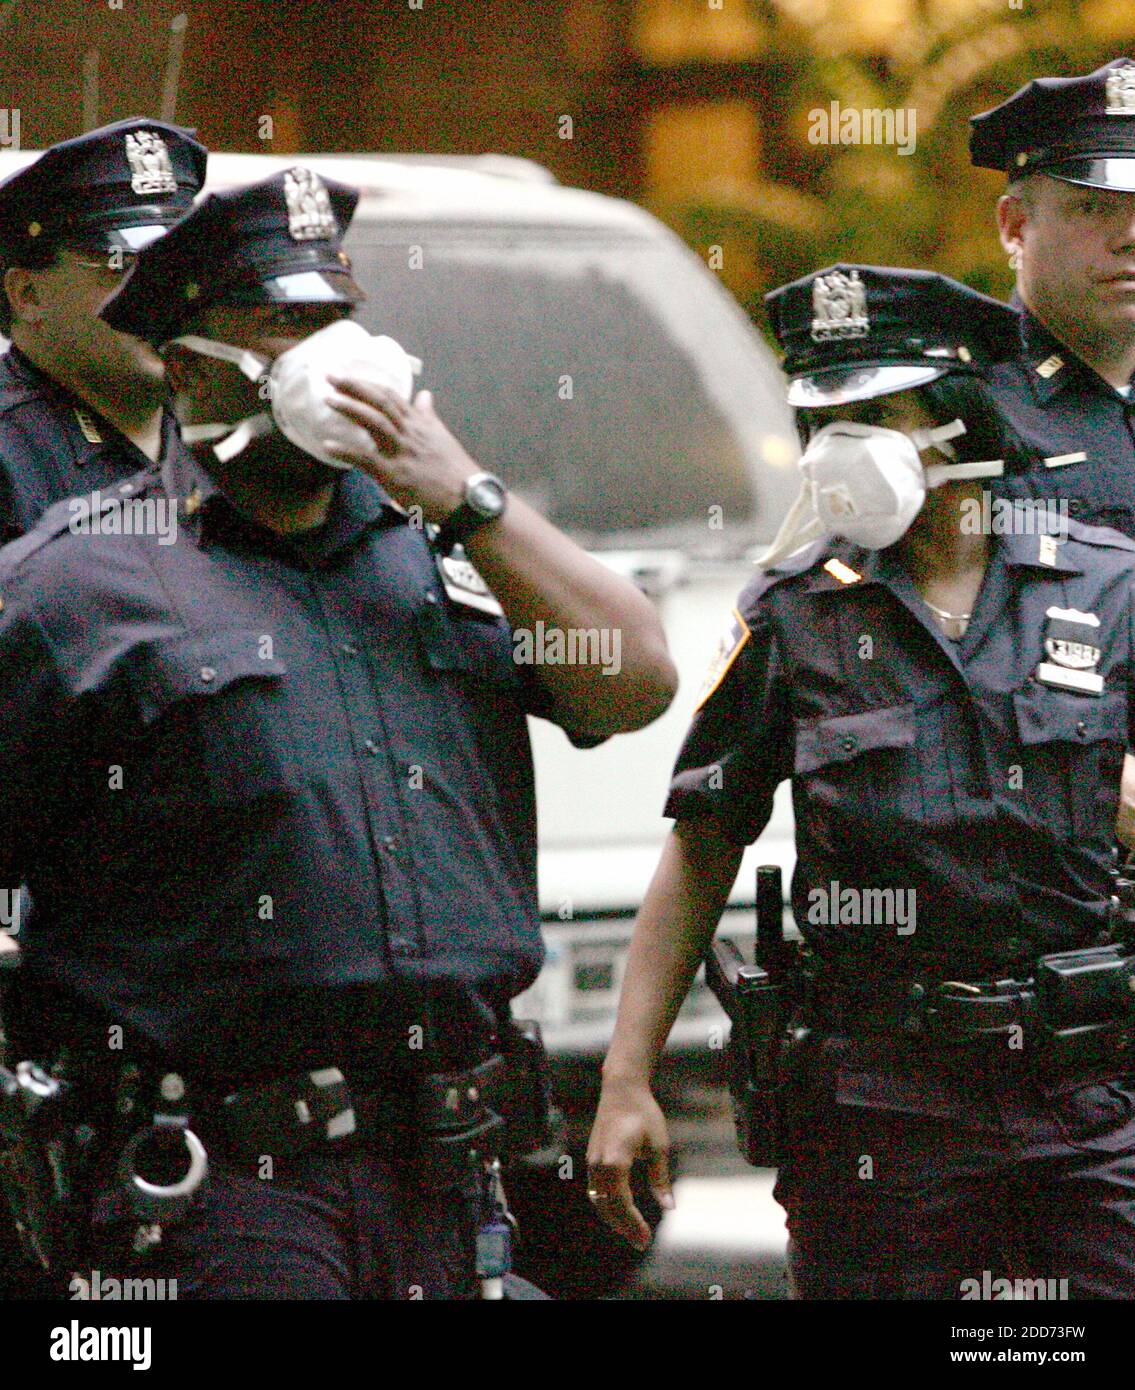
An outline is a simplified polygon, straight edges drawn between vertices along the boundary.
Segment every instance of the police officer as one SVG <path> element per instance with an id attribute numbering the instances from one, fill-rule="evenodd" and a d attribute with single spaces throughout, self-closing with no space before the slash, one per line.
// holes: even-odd
<path id="1" fill-rule="evenodd" d="M 196 443 L 190 461 L 136 477 L 93 504 L 88 530 L 74 531 L 60 506 L 4 554 L 0 657 L 7 711 L 0 743 L 8 881 L 26 871 L 39 912 L 25 944 L 26 972 L 41 991 L 40 1047 L 64 1041 L 87 1094 L 108 1090 L 93 1212 L 93 1268 L 154 1242 L 131 1175 L 158 1180 L 137 1156 L 139 1120 L 161 1114 L 185 1137 L 185 1182 L 200 1170 L 200 1139 L 211 1171 L 195 1202 L 141 1261 L 145 1277 L 176 1277 L 179 1297 L 425 1297 L 465 1295 L 471 1279 L 468 1175 L 438 1163 L 479 1145 L 494 1121 L 486 1099 L 510 998 L 534 980 L 542 955 L 536 899 L 533 782 L 525 714 L 543 714 L 584 746 L 651 721 L 669 704 L 675 677 L 651 603 L 476 467 L 426 399 L 379 381 L 378 341 L 343 321 L 361 295 L 341 246 L 358 194 L 300 168 L 255 185 L 209 197 L 140 259 L 104 312 L 112 327 L 167 350 L 169 376 Z M 621 667 L 521 665 L 513 658 L 535 625 L 620 633 Z M 306 453 L 263 416 L 285 379 L 291 431 L 316 431 Z M 159 504 L 176 506 L 177 527 L 158 534 Z"/>
<path id="2" fill-rule="evenodd" d="M 997 107 L 971 119 L 971 152 L 975 166 L 1006 171 L 1010 183 L 997 205 L 1001 240 L 1018 275 L 1013 304 L 1021 310 L 1021 356 L 993 366 L 991 379 L 997 399 L 1036 458 L 1036 466 L 1004 481 L 1004 495 L 1049 498 L 1083 523 L 1112 526 L 1135 538 L 1135 405 L 1131 384 L 1135 368 L 1135 61 L 1121 56 L 1086 76 L 1035 79 Z M 1127 759 L 1117 835 L 1126 846 L 1135 845 L 1135 760 Z"/>
<path id="3" fill-rule="evenodd" d="M 153 348 L 136 338 L 114 332 L 96 315 L 139 251 L 188 210 L 205 177 L 207 152 L 186 129 L 142 118 L 130 118 L 56 145 L 0 185 L 0 328 L 13 343 L 0 362 L 0 542 L 24 533 L 53 502 L 124 478 L 177 449 L 176 425 L 167 411 L 163 364 Z"/>
<path id="4" fill-rule="evenodd" d="M 190 132 L 158 121 L 133 118 L 55 145 L 0 186 L 0 329 L 13 343 L 0 359 L 0 544 L 21 535 L 57 500 L 128 477 L 148 462 L 180 449 L 174 418 L 165 409 L 164 364 L 149 345 L 111 330 L 96 314 L 139 250 L 188 210 L 204 179 L 207 153 Z M 9 1291 L 21 1260 L 12 1246 L 9 1225 L 0 1202 L 0 1284 Z M 16 1008 L 9 983 L 0 975 L 0 1013 Z M 15 954 L 15 940 L 0 932 L 0 966 Z"/>
<path id="5" fill-rule="evenodd" d="M 653 1067 L 749 844 L 766 825 L 777 783 L 792 779 L 798 855 L 791 904 L 805 943 L 800 1013 L 782 1064 L 780 1163 L 775 1195 L 787 1210 L 796 1291 L 804 1297 L 967 1297 L 999 1278 L 1066 1279 L 1073 1296 L 1130 1297 L 1135 1289 L 1135 1081 L 1118 1048 L 1135 1025 L 1129 1001 L 1080 1000 L 1094 1050 L 1077 1057 L 1058 1028 L 1077 1008 L 1057 989 L 1041 1009 L 1036 999 L 1061 971 L 1051 953 L 1093 948 L 1108 925 L 1110 836 L 1135 689 L 1132 625 L 1135 543 L 1079 523 L 1051 535 L 1038 509 L 993 509 L 989 479 L 1022 463 L 998 422 L 980 368 L 1016 348 L 1013 311 L 944 278 L 919 272 L 839 266 L 774 291 L 769 303 L 805 440 L 803 499 L 764 567 L 743 592 L 676 766 L 666 811 L 677 820 L 639 917 L 589 1153 L 593 1202 L 612 1226 L 640 1244 L 648 1237 L 627 1185 L 632 1161 L 646 1158 L 654 1187 L 666 1196 L 666 1125 L 648 1087 Z M 1123 988 L 1131 971 L 1120 951 L 1098 947 Z"/>
<path id="6" fill-rule="evenodd" d="M 994 368 L 993 382 L 999 402 L 1038 459 L 1037 467 L 1013 482 L 1013 491 L 1062 500 L 1073 518 L 1095 525 L 1110 525 L 1135 538 L 1135 405 L 1131 385 L 1135 367 L 1135 62 L 1123 56 L 1084 76 L 1035 79 L 996 108 L 972 118 L 971 149 L 974 165 L 1007 172 L 1009 184 L 997 207 L 1001 238 L 1017 276 L 1015 303 L 1021 309 L 1022 356 Z"/>

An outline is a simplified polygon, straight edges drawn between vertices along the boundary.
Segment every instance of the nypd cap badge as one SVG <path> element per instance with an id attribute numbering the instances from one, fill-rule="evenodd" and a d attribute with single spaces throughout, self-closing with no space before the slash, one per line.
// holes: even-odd
<path id="1" fill-rule="evenodd" d="M 865 288 L 856 269 L 848 274 L 836 271 L 816 276 L 813 285 L 813 316 L 811 335 L 814 341 L 833 339 L 866 337 L 869 327 Z"/>
<path id="2" fill-rule="evenodd" d="M 139 196 L 177 194 L 177 183 L 168 149 L 162 137 L 155 131 L 141 129 L 133 133 L 127 133 L 124 138 L 126 155 L 131 171 L 131 188 Z"/>
<path id="3" fill-rule="evenodd" d="M 1105 87 L 1106 93 L 1106 114 L 1111 115 L 1130 116 L 1135 113 L 1135 67 L 1112 67 L 1107 70 Z"/>
<path id="4" fill-rule="evenodd" d="M 319 176 L 311 170 L 297 166 L 286 173 L 284 187 L 291 237 L 297 241 L 329 239 L 337 235 L 338 229 L 328 192 Z"/>

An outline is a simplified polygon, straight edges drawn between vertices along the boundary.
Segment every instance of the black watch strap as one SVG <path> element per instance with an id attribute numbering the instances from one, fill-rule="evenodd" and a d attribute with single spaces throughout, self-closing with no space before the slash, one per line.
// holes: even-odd
<path id="1" fill-rule="evenodd" d="M 444 554 L 449 554 L 457 544 L 462 544 L 478 529 L 496 518 L 486 516 L 465 502 L 455 509 L 438 528 L 436 540 L 439 547 Z"/>
<path id="2" fill-rule="evenodd" d="M 497 519 L 504 512 L 503 500 L 499 510 L 490 513 L 473 504 L 467 497 L 439 526 L 435 542 L 444 554 L 449 554 L 456 545 L 465 543 L 467 539 L 483 526 Z M 502 496 L 506 496 L 504 485 L 494 474 L 480 474 L 470 482 L 490 481 L 499 489 Z"/>

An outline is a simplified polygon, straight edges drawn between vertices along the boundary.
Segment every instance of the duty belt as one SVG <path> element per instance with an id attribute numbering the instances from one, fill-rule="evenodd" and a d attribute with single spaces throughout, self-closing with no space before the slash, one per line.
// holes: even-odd
<path id="1" fill-rule="evenodd" d="M 381 1146 L 423 1148 L 438 1158 L 450 1148 L 464 1156 L 470 1147 L 490 1151 L 490 1137 L 504 1124 L 502 1115 L 494 1106 L 506 1064 L 502 1054 L 494 1054 L 481 1063 L 460 1072 L 422 1075 L 400 1089 L 351 1086 L 337 1067 L 319 1069 L 244 1088 L 223 1097 L 219 1103 L 199 1107 L 191 1098 L 186 1110 L 191 1122 L 219 1143 L 230 1157 L 244 1161 L 265 1154 L 292 1156 L 352 1138 Z"/>
<path id="2" fill-rule="evenodd" d="M 1019 1063 L 1055 1070 L 1100 1062 L 1116 1062 L 1135 1040 L 1135 962 L 1108 948 L 1041 957 L 1035 974 L 1024 980 L 1004 979 L 989 981 L 900 979 L 855 984 L 844 978 L 819 975 L 809 979 L 805 993 L 805 1021 L 808 1025 L 853 1034 L 899 1036 L 929 1051 L 960 1053 L 973 1062 L 986 1059 L 999 1065 Z M 1105 987 L 1088 996 L 1092 1008 L 1082 1006 L 1085 989 L 1067 968 L 1068 961 L 1082 972 L 1095 968 Z"/>
<path id="3" fill-rule="evenodd" d="M 912 1035 L 984 1034 L 1024 1023 L 1035 1012 L 1036 998 L 1031 981 L 931 981 L 923 979 L 885 980 L 861 986 L 822 978 L 810 981 L 805 995 L 810 1020 L 867 1030 L 893 1031 L 896 1027 Z"/>

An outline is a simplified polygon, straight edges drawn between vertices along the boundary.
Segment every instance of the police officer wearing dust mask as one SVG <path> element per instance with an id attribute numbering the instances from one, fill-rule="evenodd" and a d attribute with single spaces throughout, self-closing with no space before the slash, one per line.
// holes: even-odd
<path id="1" fill-rule="evenodd" d="M 736 607 L 729 641 L 711 673 L 674 773 L 666 812 L 677 820 L 638 919 L 589 1153 L 594 1205 L 613 1227 L 640 1244 L 648 1236 L 627 1186 L 631 1162 L 642 1156 L 665 1197 L 666 1124 L 649 1090 L 650 1074 L 736 877 L 743 850 L 766 826 L 777 784 L 792 779 L 798 855 L 791 904 L 804 941 L 794 1025 L 781 1037 L 777 1200 L 786 1208 L 795 1288 L 802 1297 L 964 1297 L 985 1272 L 1067 1277 L 1074 1295 L 1127 1298 L 1135 1292 L 1135 1083 L 1119 1049 L 1135 1028 L 1125 954 L 1108 954 L 1108 985 L 1073 999 L 1054 953 L 1095 948 L 1108 925 L 1111 832 L 1135 692 L 1135 543 L 1078 525 L 1053 537 L 1034 508 L 1004 515 L 985 495 L 991 479 L 1022 464 L 993 411 L 983 368 L 1016 346 L 1014 312 L 945 278 L 915 271 L 839 266 L 781 288 L 768 298 L 805 441 L 803 498 Z"/>
<path id="2" fill-rule="evenodd" d="M 27 975 L 90 1016 L 86 1037 L 64 1038 L 91 1088 L 112 1098 L 90 1118 L 103 1146 L 88 1267 L 178 1279 L 179 1297 L 415 1298 L 466 1296 L 473 1282 L 470 1176 L 445 1169 L 493 1141 L 493 1092 L 510 1000 L 533 981 L 543 958 L 535 886 L 535 812 L 526 714 L 542 714 L 584 746 L 648 722 L 669 704 L 675 677 L 651 603 L 476 467 L 421 392 L 411 402 L 413 361 L 391 340 L 375 339 L 345 317 L 361 296 L 341 244 L 359 195 L 300 167 L 258 184 L 210 196 L 141 257 L 103 313 L 111 326 L 162 348 L 193 452 L 190 464 L 126 482 L 77 533 L 57 509 L 0 558 L 0 671 L 21 670 L 1 741 L 8 875 L 26 867 L 39 914 L 25 946 Z M 156 1249 L 139 1220 L 131 1129 L 170 1108 L 207 1152 L 209 1174 L 188 1209 L 169 1216 Z M 622 669 L 518 666 L 512 632 L 536 624 L 619 631 Z M 158 500 L 177 504 L 175 540 L 104 521 Z M 186 1138 L 186 1179 L 201 1171 L 198 1148 Z M 47 1056 L 54 1011 L 42 1009 Z"/>

